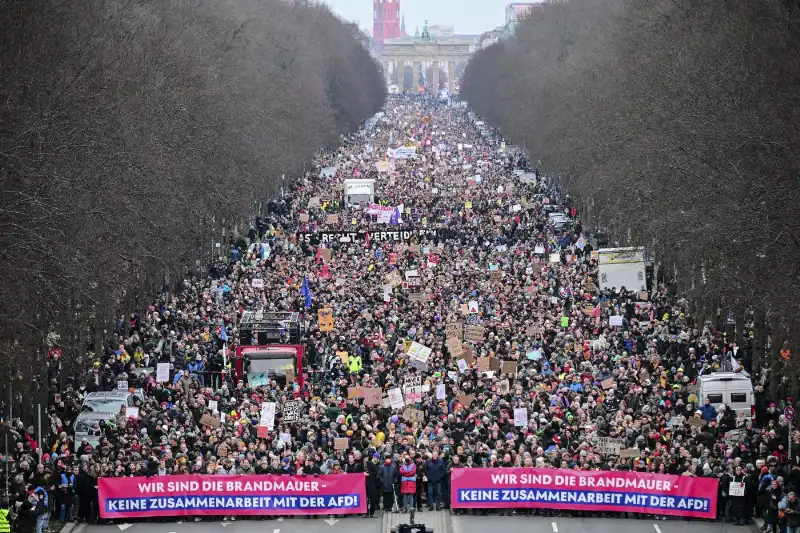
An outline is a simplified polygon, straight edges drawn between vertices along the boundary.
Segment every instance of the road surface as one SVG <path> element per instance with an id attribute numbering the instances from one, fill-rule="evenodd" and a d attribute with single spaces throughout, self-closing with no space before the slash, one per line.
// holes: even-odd
<path id="1" fill-rule="evenodd" d="M 723 522 L 685 521 L 681 519 L 656 520 L 648 519 L 570 518 L 530 516 L 477 516 L 468 515 L 450 517 L 451 533 L 752 533 L 756 527 L 739 527 Z M 130 522 L 111 525 L 80 525 L 74 528 L 67 528 L 63 533 L 177 533 L 382 533 L 385 521 L 380 518 L 305 519 L 301 518 L 262 520 L 245 520 L 240 518 L 234 522 L 196 522 L 192 521 L 172 522 Z M 436 531 L 433 533 L 450 533 L 445 531 Z M 394 519 L 392 525 L 398 520 Z"/>

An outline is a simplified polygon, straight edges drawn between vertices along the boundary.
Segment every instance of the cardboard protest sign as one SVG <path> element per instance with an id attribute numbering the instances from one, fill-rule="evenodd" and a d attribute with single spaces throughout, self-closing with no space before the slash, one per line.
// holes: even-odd
<path id="1" fill-rule="evenodd" d="M 364 397 L 364 395 L 362 387 L 348 387 L 347 392 L 347 398 L 350 399 L 356 399 Z"/>
<path id="2" fill-rule="evenodd" d="M 375 388 L 369 387 L 371 388 L 362 388 L 362 397 L 364 398 L 364 402 L 367 407 L 374 407 L 382 405 L 382 388 L 373 387 Z"/>
<path id="3" fill-rule="evenodd" d="M 334 438 L 334 449 L 337 450 L 347 450 L 349 446 L 349 438 L 347 437 L 341 437 L 337 438 Z"/>
<path id="4" fill-rule="evenodd" d="M 495 357 L 489 357 L 489 370 L 493 372 L 496 372 L 500 370 L 500 366 L 501 366 L 500 360 Z"/>
<path id="5" fill-rule="evenodd" d="M 319 207 L 321 204 L 320 197 L 311 197 L 308 202 L 308 208 L 310 208 Z"/>
<path id="6" fill-rule="evenodd" d="M 417 292 L 413 292 L 415 293 L 409 293 L 408 297 L 411 302 L 423 303 L 424 302 L 428 299 L 425 293 Z"/>
<path id="7" fill-rule="evenodd" d="M 701 428 L 706 425 L 706 421 L 702 418 L 699 418 L 693 417 L 688 419 L 688 423 L 692 426 L 694 427 Z"/>
<path id="8" fill-rule="evenodd" d="M 328 248 L 323 248 L 322 250 L 322 254 L 323 260 L 327 263 L 331 262 L 333 250 Z"/>
<path id="9" fill-rule="evenodd" d="M 458 339 L 449 339 L 446 345 L 449 352 L 451 356 L 458 358 L 463 354 L 463 346 Z"/>
<path id="10" fill-rule="evenodd" d="M 424 422 L 425 419 L 424 412 L 418 409 L 406 408 L 403 412 L 403 417 L 407 420 L 413 422 Z"/>
<path id="11" fill-rule="evenodd" d="M 310 217 L 309 216 L 307 213 L 301 213 L 299 216 L 299 218 L 300 222 L 305 223 L 309 222 Z"/>
<path id="12" fill-rule="evenodd" d="M 339 222 L 339 218 L 338 214 L 329 214 L 326 219 L 328 224 L 336 224 Z"/>
<path id="13" fill-rule="evenodd" d="M 204 414 L 200 420 L 200 424 L 216 428 L 220 427 L 221 422 L 219 417 L 215 417 L 209 414 Z"/>
<path id="14" fill-rule="evenodd" d="M 474 394 L 467 395 L 463 394 L 458 394 L 457 399 L 458 403 L 462 404 L 465 408 L 467 408 L 471 405 L 475 398 Z"/>
<path id="15" fill-rule="evenodd" d="M 500 371 L 504 374 L 516 374 L 517 370 L 517 361 L 502 361 Z"/>
<path id="16" fill-rule="evenodd" d="M 614 387 L 615 386 L 615 382 L 613 378 L 607 378 L 601 382 L 601 385 L 603 389 L 610 389 Z"/>
<path id="17" fill-rule="evenodd" d="M 474 351 L 469 345 L 463 345 L 464 355 L 463 353 L 463 358 L 469 366 L 470 365 L 475 361 Z"/>
<path id="18" fill-rule="evenodd" d="M 447 338 L 454 337 L 459 339 L 463 339 L 463 323 L 459 322 L 453 323 L 448 323 L 445 330 Z"/>
<path id="19" fill-rule="evenodd" d="M 598 449 L 601 454 L 619 455 L 621 451 L 624 444 L 624 440 L 615 438 L 605 437 L 601 437 L 598 441 Z"/>
<path id="20" fill-rule="evenodd" d="M 471 325 L 465 327 L 465 337 L 467 341 L 475 343 L 482 343 L 484 340 L 485 332 L 485 328 L 482 326 Z"/>

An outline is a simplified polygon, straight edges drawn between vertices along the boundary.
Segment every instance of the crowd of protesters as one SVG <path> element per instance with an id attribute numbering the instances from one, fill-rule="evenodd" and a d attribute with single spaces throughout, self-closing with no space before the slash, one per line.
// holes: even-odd
<path id="1" fill-rule="evenodd" d="M 120 317 L 115 337 L 89 355 L 92 362 L 85 375 L 67 377 L 65 390 L 57 389 L 58 350 L 51 363 L 49 422 L 40 451 L 33 428 L 16 421 L 12 427 L 12 500 L 27 524 L 43 533 L 50 513 L 58 520 L 97 520 L 97 477 L 184 475 L 365 473 L 370 517 L 382 510 L 449 507 L 449 473 L 453 468 L 516 467 L 622 470 L 720 478 L 719 517 L 746 524 L 757 512 L 769 527 L 800 525 L 800 465 L 787 459 L 790 425 L 781 410 L 791 397 L 769 398 L 765 369 L 752 368 L 749 323 L 744 347 L 729 344 L 714 323 L 696 323 L 688 307 L 670 285 L 656 282 L 645 298 L 622 287 L 601 291 L 593 246 L 569 197 L 533 169 L 537 179 L 522 181 L 515 170 L 529 166 L 524 156 L 479 132 L 465 108 L 418 97 L 394 97 L 374 125 L 320 156 L 317 169 L 335 167 L 335 173 L 310 172 L 257 219 L 248 236 L 235 243 L 227 260 L 211 266 L 209 274 L 189 273 L 178 292 L 162 294 L 146 311 Z M 300 387 L 298 380 L 253 386 L 229 368 L 241 315 L 247 309 L 300 312 L 307 326 L 302 340 L 312 372 Z M 752 420 L 738 419 L 698 398 L 693 386 L 699 374 L 717 371 L 730 352 L 754 379 L 756 412 Z M 115 389 L 122 379 L 145 392 L 135 399 L 137 418 L 121 413 L 91 428 L 99 443 L 75 442 L 72 426 L 87 393 Z M 418 374 L 425 391 L 403 410 L 348 397 L 348 387 L 391 389 L 402 385 Z M 374 178 L 376 203 L 395 209 L 389 222 L 366 212 L 365 205 L 348 205 L 341 192 L 344 178 Z M 407 242 L 373 239 L 327 243 L 324 256 L 317 238 L 299 239 L 300 232 L 415 230 Z M 483 326 L 484 338 L 453 346 L 446 331 L 455 323 Z M 267 400 L 278 404 L 274 430 L 258 437 L 259 405 Z M 408 340 L 433 349 L 425 366 L 409 364 Z M 600 436 L 624 439 L 624 457 L 599 453 Z M 304 403 L 300 420 L 285 423 L 280 405 L 296 398 Z M 414 144 L 416 157 L 387 161 L 386 149 Z M 400 273 L 418 271 L 419 287 L 387 282 L 393 272 Z M 333 309 L 333 331 L 320 332 L 317 311 Z M 153 370 L 159 362 L 171 363 L 170 381 L 157 383 Z M 555 209 L 571 221 L 557 230 L 547 216 Z M 526 426 L 514 425 L 514 409 L 525 407 L 530 416 Z M 746 483 L 743 497 L 727 494 L 730 481 Z M 204 414 L 220 419 L 218 428 L 200 423 Z M 487 356 L 502 366 L 477 369 Z M 335 449 L 336 438 L 349 437 L 347 449 Z M 798 457 L 800 438 L 792 436 L 792 457 Z M 623 316 L 623 326 L 610 326 L 609 316 Z"/>

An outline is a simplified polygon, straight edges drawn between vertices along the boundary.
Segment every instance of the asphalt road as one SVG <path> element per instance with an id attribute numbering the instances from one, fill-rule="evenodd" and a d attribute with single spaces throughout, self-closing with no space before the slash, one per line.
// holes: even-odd
<path id="1" fill-rule="evenodd" d="M 451 532 L 437 531 L 433 533 L 741 533 L 751 533 L 755 530 L 750 527 L 739 527 L 728 523 L 695 521 L 686 521 L 679 519 L 658 520 L 646 519 L 570 518 L 530 516 L 462 516 L 451 516 Z M 234 522 L 196 522 L 192 521 L 170 522 L 130 522 L 111 525 L 82 525 L 65 529 L 63 533 L 171 533 L 380 533 L 384 522 L 381 518 L 306 519 L 302 518 L 259 520 L 244 520 L 240 518 Z"/>
<path id="2" fill-rule="evenodd" d="M 633 533 L 752 533 L 753 529 L 719 522 L 687 521 L 680 519 L 657 520 L 647 519 L 571 518 L 528 516 L 452 516 L 452 533 Z"/>
<path id="3" fill-rule="evenodd" d="M 236 521 L 230 522 L 217 521 L 213 522 L 201 522 L 187 521 L 175 522 L 133 521 L 110 525 L 89 525 L 81 524 L 70 531 L 63 531 L 63 533 L 119 533 L 123 531 L 127 533 L 345 533 L 380 533 L 382 528 L 382 520 L 378 518 L 309 519 L 301 518 L 260 520 L 245 520 L 239 517 Z"/>

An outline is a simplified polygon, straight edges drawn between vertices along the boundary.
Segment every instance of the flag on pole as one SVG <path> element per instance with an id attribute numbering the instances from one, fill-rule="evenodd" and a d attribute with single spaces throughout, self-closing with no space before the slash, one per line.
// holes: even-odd
<path id="1" fill-rule="evenodd" d="M 301 293 L 305 299 L 305 305 L 306 309 L 311 308 L 312 302 L 312 298 L 308 284 L 307 278 L 304 274 L 304 277 L 301 289 Z"/>
<path id="2" fill-rule="evenodd" d="M 371 239 L 369 231 L 366 231 L 364 235 L 365 243 L 365 248 L 370 248 L 371 244 Z"/>
<path id="3" fill-rule="evenodd" d="M 229 338 L 226 330 L 226 326 L 223 318 L 220 331 L 219 338 L 225 342 L 227 342 Z"/>

